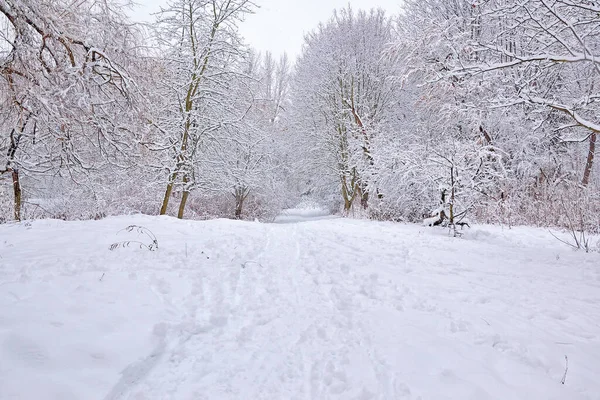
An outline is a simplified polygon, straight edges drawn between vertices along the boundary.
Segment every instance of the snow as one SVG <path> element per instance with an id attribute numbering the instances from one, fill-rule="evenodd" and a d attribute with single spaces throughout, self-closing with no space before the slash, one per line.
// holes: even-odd
<path id="1" fill-rule="evenodd" d="M 268 224 L 227 220 L 181 221 L 166 217 L 126 216 L 94 221 L 68 222 L 50 220 L 0 225 L 0 399 L 372 399 L 599 399 L 600 380 L 600 254 L 573 251 L 542 229 L 481 226 L 465 231 L 462 239 L 449 237 L 447 230 L 419 226 L 325 217 L 315 212 L 291 211 L 286 216 L 303 223 Z M 120 230 L 133 223 L 150 229 L 158 239 L 159 249 L 153 252 L 133 246 L 109 251 L 112 242 L 145 237 Z M 570 362 L 565 384 L 560 384 L 565 368 L 565 354 Z"/>
<path id="2" fill-rule="evenodd" d="M 432 217 L 426 218 L 423 221 L 423 225 L 426 226 L 433 226 L 435 222 L 439 221 L 440 219 L 439 214 Z"/>
<path id="3" fill-rule="evenodd" d="M 275 223 L 293 223 L 300 222 L 313 221 L 323 219 L 331 219 L 336 217 L 331 215 L 328 211 L 318 207 L 311 207 L 309 208 L 297 208 L 285 210 L 278 216 L 274 220 Z"/>

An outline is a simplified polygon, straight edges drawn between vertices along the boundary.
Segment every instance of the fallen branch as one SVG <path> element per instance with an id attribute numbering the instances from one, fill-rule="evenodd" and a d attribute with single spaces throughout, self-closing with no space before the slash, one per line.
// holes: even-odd
<path id="1" fill-rule="evenodd" d="M 140 241 L 128 241 L 116 242 L 110 245 L 109 250 L 113 251 L 118 248 L 124 248 L 129 247 L 132 245 L 136 245 L 142 249 L 146 249 L 150 251 L 154 251 L 158 249 L 158 242 L 156 237 L 153 232 L 146 228 L 141 226 L 131 225 L 117 232 L 117 234 L 123 231 L 130 232 L 137 231 L 138 235 L 144 235 L 148 237 L 151 241 L 150 245 Z"/>
<path id="2" fill-rule="evenodd" d="M 565 355 L 565 359 L 566 365 L 563 377 L 560 383 L 564 385 L 566 380 L 568 369 L 568 359 L 567 355 Z"/>

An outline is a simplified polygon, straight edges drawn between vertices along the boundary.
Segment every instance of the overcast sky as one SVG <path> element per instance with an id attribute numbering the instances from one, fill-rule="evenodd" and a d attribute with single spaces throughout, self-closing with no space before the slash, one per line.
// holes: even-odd
<path id="1" fill-rule="evenodd" d="M 255 0 L 256 4 L 260 6 L 256 13 L 247 17 L 240 27 L 240 31 L 250 45 L 261 51 L 271 50 L 276 56 L 286 52 L 292 57 L 296 57 L 300 52 L 303 41 L 304 34 L 315 28 L 319 22 L 327 20 L 331 16 L 333 9 L 342 8 L 349 4 L 355 9 L 384 8 L 390 15 L 399 12 L 401 0 L 264 0 Z M 158 10 L 161 4 L 165 4 L 165 0 L 138 0 L 142 4 L 135 12 L 136 19 L 149 20 L 149 15 Z"/>

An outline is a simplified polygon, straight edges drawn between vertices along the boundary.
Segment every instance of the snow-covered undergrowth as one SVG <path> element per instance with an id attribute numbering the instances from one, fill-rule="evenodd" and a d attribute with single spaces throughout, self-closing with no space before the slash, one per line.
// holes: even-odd
<path id="1" fill-rule="evenodd" d="M 334 219 L 285 224 L 266 224 L 224 220 L 196 222 L 154 217 L 136 216 L 81 222 L 46 220 L 0 226 L 0 399 L 393 399 L 598 399 L 600 384 L 600 254 L 571 251 L 543 230 L 524 228 L 479 227 L 465 233 L 462 239 L 448 237 L 446 231 L 417 226 L 344 219 Z M 145 226 L 157 236 L 159 249 L 153 252 L 132 246 L 108 251 L 113 242 L 136 238 L 133 232 L 115 233 L 131 224 Z M 565 355 L 569 363 L 565 385 L 560 384 L 565 372 Z"/>

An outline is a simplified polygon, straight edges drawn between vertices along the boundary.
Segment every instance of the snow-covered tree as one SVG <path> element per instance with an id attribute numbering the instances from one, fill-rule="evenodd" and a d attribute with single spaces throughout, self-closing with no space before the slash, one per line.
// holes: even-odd
<path id="1" fill-rule="evenodd" d="M 393 36 L 391 23 L 382 10 L 361 11 L 355 12 L 350 7 L 335 12 L 330 20 L 306 36 L 303 52 L 297 63 L 292 99 L 294 128 L 303 139 L 309 168 L 318 171 L 319 177 L 312 177 L 312 185 L 318 187 L 324 185 L 331 191 L 336 187 L 342 197 L 344 212 L 350 212 L 356 199 L 367 209 L 371 195 L 381 195 L 377 186 L 377 156 L 376 143 L 392 111 L 393 101 L 393 86 L 390 79 L 392 64 L 388 59 L 382 57 L 382 52 Z"/>
<path id="2" fill-rule="evenodd" d="M 534 0 L 523 2 L 508 0 L 481 2 L 427 0 L 407 3 L 399 22 L 399 34 L 387 54 L 398 59 L 397 79 L 410 99 L 409 113 L 412 117 L 405 127 L 419 138 L 430 138 L 428 152 L 421 150 L 416 153 L 431 155 L 433 147 L 438 154 L 442 147 L 450 149 L 458 142 L 464 150 L 463 159 L 474 159 L 467 154 L 479 153 L 478 160 L 469 169 L 480 172 L 479 164 L 488 172 L 476 174 L 477 180 L 469 183 L 473 190 L 467 196 L 476 206 L 476 214 L 485 219 L 503 220 L 502 213 L 518 214 L 519 222 L 556 223 L 557 213 L 550 211 L 559 198 L 567 194 L 578 181 L 584 186 L 589 185 L 595 151 L 594 118 L 596 75 L 593 48 L 597 42 L 595 25 L 597 17 L 586 3 L 580 10 L 574 2 Z M 588 142 L 582 158 L 580 142 Z M 583 178 L 575 179 L 576 171 L 583 171 Z M 421 165 L 421 170 L 434 171 L 430 166 Z M 411 157 L 416 161 L 425 157 Z"/>
<path id="3" fill-rule="evenodd" d="M 201 151 L 204 139 L 224 126 L 239 121 L 243 116 L 239 109 L 232 106 L 230 83 L 237 78 L 243 50 L 237 31 L 237 24 L 245 14 L 252 10 L 253 4 L 248 0 L 173 0 L 160 14 L 157 21 L 157 40 L 164 67 L 159 84 L 163 101 L 156 105 L 152 125 L 164 135 L 164 140 L 171 150 L 166 189 L 160 210 L 165 215 L 176 184 L 180 185 L 182 194 L 177 215 L 182 219 L 189 195 L 199 179 L 196 175 L 195 164 L 204 156 Z"/>
<path id="4" fill-rule="evenodd" d="M 136 114 L 131 112 L 135 87 L 126 69 L 128 62 L 136 56 L 137 33 L 124 16 L 123 8 L 127 5 L 113 0 L 93 1 L 59 1 L 1 0 L 0 6 L 0 101 L 3 105 L 0 123 L 0 148 L 6 157 L 0 170 L 2 174 L 10 173 L 14 196 L 14 219 L 21 219 L 22 191 L 22 179 L 24 175 L 37 179 L 50 174 L 66 174 L 74 181 L 80 180 L 80 174 L 100 170 L 110 165 L 123 165 L 132 153 L 135 143 L 131 120 Z"/>
<path id="5" fill-rule="evenodd" d="M 466 62 L 450 73 L 469 76 L 485 75 L 486 79 L 498 79 L 512 87 L 513 91 L 504 91 L 503 96 L 495 101 L 503 105 L 527 104 L 537 108 L 545 108 L 553 111 L 561 117 L 552 118 L 551 123 L 556 123 L 558 118 L 560 126 L 554 126 L 561 141 L 587 143 L 586 160 L 582 171 L 581 185 L 588 186 L 593 168 L 597 136 L 600 131 L 599 109 L 600 59 L 600 6 L 594 2 L 586 2 L 566 0 L 535 0 L 524 2 L 513 0 L 497 0 L 474 6 L 482 8 L 481 24 L 489 29 L 477 41 L 476 51 L 478 55 L 472 62 Z"/>

